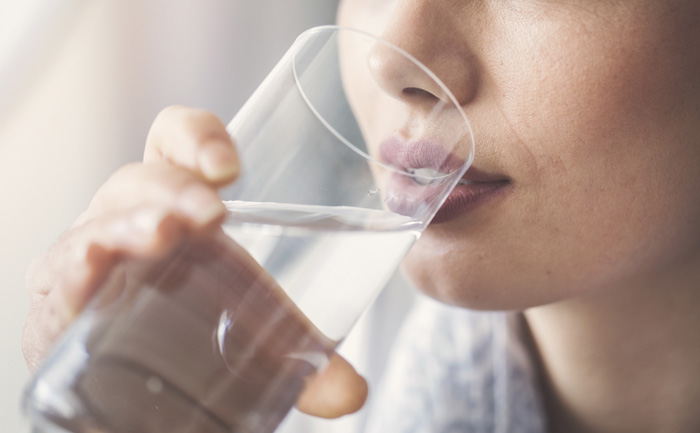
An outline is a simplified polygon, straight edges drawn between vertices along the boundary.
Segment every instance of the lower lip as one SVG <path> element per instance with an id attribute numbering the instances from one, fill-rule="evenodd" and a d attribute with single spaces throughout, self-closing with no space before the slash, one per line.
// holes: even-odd
<path id="1" fill-rule="evenodd" d="M 447 198 L 434 217 L 431 224 L 440 224 L 454 219 L 465 213 L 470 212 L 503 193 L 510 182 L 506 180 L 491 182 L 477 182 L 466 185 L 457 185 Z"/>

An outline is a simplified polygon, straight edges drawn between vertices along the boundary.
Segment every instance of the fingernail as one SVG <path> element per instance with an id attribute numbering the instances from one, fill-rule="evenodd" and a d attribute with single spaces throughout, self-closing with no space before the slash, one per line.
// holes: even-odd
<path id="1" fill-rule="evenodd" d="M 192 219 L 197 225 L 204 226 L 214 221 L 222 216 L 226 210 L 220 198 L 215 191 L 200 184 L 195 184 L 190 186 L 180 195 L 178 203 L 179 209 Z"/>
<path id="2" fill-rule="evenodd" d="M 219 140 L 208 143 L 199 157 L 199 166 L 202 173 L 211 181 L 218 182 L 232 180 L 239 174 L 239 163 L 235 151 L 230 142 Z"/>

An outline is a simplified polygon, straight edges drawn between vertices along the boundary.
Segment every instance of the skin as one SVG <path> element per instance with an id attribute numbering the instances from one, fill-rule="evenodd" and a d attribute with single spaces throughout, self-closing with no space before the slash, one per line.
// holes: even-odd
<path id="1" fill-rule="evenodd" d="M 696 124 L 700 102 L 700 58 L 687 55 L 700 47 L 700 31 L 695 25 L 700 16 L 700 6 L 691 1 L 602 1 L 538 2 L 518 0 L 496 2 L 462 1 L 403 1 L 391 3 L 382 10 L 372 10 L 356 0 L 347 0 L 340 11 L 339 23 L 360 28 L 370 13 L 377 24 L 365 27 L 414 54 L 441 77 L 462 104 L 475 130 L 476 153 L 473 167 L 510 179 L 509 191 L 481 208 L 448 224 L 434 225 L 406 263 L 419 287 L 445 302 L 482 309 L 522 309 L 563 299 L 605 287 L 645 279 L 682 257 L 698 253 L 700 205 L 695 199 L 700 182 L 697 172 L 700 154 Z M 368 104 L 357 111 L 378 113 Z"/>
<path id="2" fill-rule="evenodd" d="M 502 192 L 457 218 L 430 227 L 406 259 L 406 272 L 419 288 L 443 302 L 475 309 L 523 310 L 532 334 L 532 347 L 540 366 L 551 432 L 691 432 L 700 430 L 700 417 L 693 406 L 700 398 L 700 241 L 700 128 L 700 3 L 693 0 L 551 0 L 401 0 L 382 2 L 347 0 L 340 5 L 338 22 L 379 34 L 412 53 L 434 71 L 454 93 L 474 127 L 476 146 L 474 167 L 510 180 Z M 125 168 L 110 179 L 66 236 L 30 269 L 28 283 L 33 300 L 24 338 L 27 362 L 33 369 L 61 330 L 77 314 L 112 265 L 122 257 L 161 254 L 183 233 L 205 233 L 221 219 L 216 188 L 234 179 L 239 168 L 222 125 L 206 113 L 180 108 L 166 110 L 155 122 L 146 146 L 145 162 Z M 311 379 L 299 407 L 316 415 L 337 416 L 358 409 L 366 397 L 367 386 L 345 362 L 336 357 L 322 376 Z M 391 77 L 392 62 L 384 62 L 377 78 Z M 411 102 L 433 97 L 427 89 Z M 403 89 L 421 86 L 408 80 Z M 360 113 L 374 108 L 358 106 Z"/>
<path id="3" fill-rule="evenodd" d="M 116 264 L 128 258 L 152 259 L 164 256 L 185 237 L 206 236 L 214 232 L 224 217 L 225 210 L 217 193 L 217 188 L 232 182 L 240 171 L 234 146 L 221 121 L 209 112 L 185 107 L 169 107 L 161 112 L 154 122 L 146 142 L 143 163 L 133 163 L 117 171 L 97 192 L 88 208 L 77 220 L 72 227 L 49 251 L 35 259 L 27 273 L 27 286 L 30 293 L 30 311 L 24 328 L 23 352 L 30 371 L 35 371 L 56 339 L 77 316 Z M 297 403 L 298 409 L 316 416 L 331 418 L 354 412 L 364 404 L 368 391 L 367 384 L 344 359 L 335 354 L 326 370 L 307 379 L 305 388 Z"/>
<path id="4" fill-rule="evenodd" d="M 466 111 L 475 131 L 476 152 L 473 167 L 510 180 L 508 187 L 477 208 L 451 221 L 431 226 L 405 260 L 405 270 L 419 288 L 443 302 L 477 309 L 524 310 L 542 373 L 551 432 L 691 432 L 700 429 L 700 417 L 691 405 L 700 398 L 700 340 L 696 331 L 700 327 L 700 161 L 700 61 L 700 3 L 687 0 L 565 1 L 494 1 L 416 0 L 385 2 L 372 6 L 362 0 L 345 0 L 339 13 L 339 23 L 378 34 L 415 55 L 445 82 Z M 395 98 L 407 98 L 409 88 L 420 87 L 420 77 L 403 78 L 403 88 L 394 88 Z M 388 61 L 376 72 L 377 80 L 398 76 Z M 357 99 L 356 112 L 368 112 L 373 108 Z M 437 98 L 427 91 L 422 98 Z"/>

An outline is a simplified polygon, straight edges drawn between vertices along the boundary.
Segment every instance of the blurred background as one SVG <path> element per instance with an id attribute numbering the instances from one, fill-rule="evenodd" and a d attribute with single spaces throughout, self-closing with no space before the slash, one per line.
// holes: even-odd
<path id="1" fill-rule="evenodd" d="M 315 25 L 333 23 L 337 4 L 336 0 L 154 0 L 117 2 L 104 0 L 0 0 L 0 198 L 2 202 L 2 223 L 0 227 L 0 360 L 3 380 L 0 389 L 0 417 L 4 431 L 16 432 L 28 430 L 20 415 L 19 399 L 28 375 L 20 350 L 22 326 L 29 306 L 24 281 L 26 269 L 34 256 L 46 250 L 87 206 L 94 192 L 118 166 L 140 159 L 150 123 L 161 109 L 170 104 L 183 104 L 209 109 L 228 122 L 300 32 Z M 398 276 L 363 319 L 340 350 L 369 380 L 372 388 L 381 374 L 388 344 L 411 301 L 410 292 Z M 335 421 L 320 421 L 294 413 L 280 430 L 287 432 L 361 432 L 364 412 Z"/>

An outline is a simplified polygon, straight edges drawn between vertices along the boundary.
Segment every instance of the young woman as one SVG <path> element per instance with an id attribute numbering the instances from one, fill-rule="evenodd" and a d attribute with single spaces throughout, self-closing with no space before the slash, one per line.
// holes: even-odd
<path id="1" fill-rule="evenodd" d="M 425 293 L 443 303 L 471 309 L 513 311 L 522 321 L 520 345 L 528 360 L 531 404 L 510 424 L 510 431 L 589 432 L 698 432 L 700 426 L 700 254 L 700 2 L 692 0 L 397 0 L 391 1 L 345 0 L 339 8 L 338 23 L 374 32 L 404 48 L 432 69 L 454 93 L 475 128 L 476 156 L 468 177 L 475 181 L 473 205 L 430 227 L 406 259 L 406 275 Z M 234 180 L 239 169 L 233 145 L 220 121 L 204 111 L 176 107 L 162 111 L 147 140 L 143 163 L 128 165 L 109 179 L 68 233 L 30 268 L 28 281 L 33 303 L 25 330 L 24 351 L 29 367 L 35 369 L 54 340 L 78 313 L 113 265 L 125 257 L 151 257 L 164 253 L 186 234 L 208 232 L 224 214 L 216 189 Z M 368 388 L 345 361 L 335 357 L 329 369 L 310 383 L 298 404 L 302 410 L 328 418 L 352 412 L 363 404 Z M 448 419 L 470 407 L 432 408 L 405 414 L 406 419 L 443 416 L 447 421 L 397 425 L 394 431 L 496 431 L 492 420 L 469 428 Z M 467 310 L 431 305 L 410 326 L 412 332 L 460 334 L 449 326 L 468 326 Z M 381 64 L 386 77 L 399 77 L 388 86 L 399 97 L 410 93 L 415 103 L 436 96 L 420 82 L 393 70 L 389 60 Z M 378 399 L 422 399 L 410 392 L 468 394 L 474 390 L 425 383 Z M 410 348 L 409 353 L 438 364 L 430 345 Z M 423 407 L 392 401 L 385 410 Z M 409 368 L 391 374 L 412 374 Z M 465 351 L 477 350 L 463 341 Z"/>

